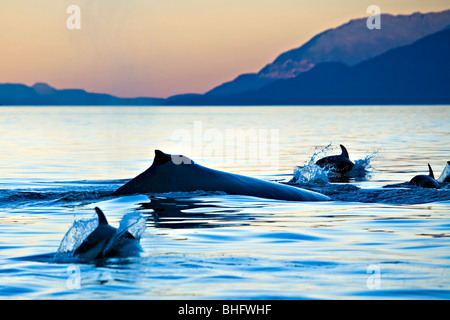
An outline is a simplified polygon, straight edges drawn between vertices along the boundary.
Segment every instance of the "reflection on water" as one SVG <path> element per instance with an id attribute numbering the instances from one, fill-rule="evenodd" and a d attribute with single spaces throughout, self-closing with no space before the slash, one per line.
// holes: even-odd
<path id="1" fill-rule="evenodd" d="M 446 106 L 374 107 L 255 107 L 238 108 L 228 107 L 207 108 L 201 107 L 154 107 L 148 108 L 68 107 L 1 107 L 0 112 L 0 129 L 2 154 L 0 158 L 0 185 L 11 187 L 23 183 L 26 187 L 44 181 L 60 181 L 130 179 L 150 166 L 154 150 L 158 149 L 173 154 L 185 154 L 198 163 L 216 169 L 251 175 L 286 175 L 292 177 L 295 166 L 303 166 L 309 162 L 317 147 L 323 148 L 331 143 L 329 154 L 339 153 L 339 143 L 345 144 L 352 160 L 363 159 L 369 155 L 376 154 L 370 165 L 374 168 L 370 184 L 400 183 L 425 170 L 428 162 L 437 171 L 441 171 L 448 160 L 448 121 L 450 117 L 450 107 Z M 212 130 L 225 136 L 228 129 L 239 129 L 256 131 L 275 129 L 279 130 L 278 169 L 265 162 L 263 151 L 261 157 L 238 160 L 216 161 L 214 152 L 220 149 L 213 142 L 224 145 L 222 141 L 211 141 L 205 134 Z M 247 154 L 251 147 L 247 139 L 241 146 L 236 139 L 233 152 Z M 193 138 L 188 142 L 174 136 L 181 128 Z M 197 132 L 194 125 L 197 121 L 202 124 L 202 130 Z M 202 142 L 199 146 L 194 145 L 197 138 Z M 225 160 L 227 155 L 221 154 Z"/>
<path id="2" fill-rule="evenodd" d="M 236 209 L 222 206 L 218 200 L 184 199 L 156 198 L 151 198 L 150 202 L 146 203 L 140 203 L 140 209 L 148 215 L 148 226 L 158 228 L 197 228 L 208 227 L 208 228 L 232 226 L 234 220 L 242 224 L 243 217 L 235 214 L 241 211 Z"/>
<path id="3" fill-rule="evenodd" d="M 450 298 L 450 268 L 448 250 L 450 235 L 448 231 L 448 203 L 437 203 L 424 205 L 400 206 L 336 203 L 319 204 L 269 201 L 248 197 L 213 195 L 203 195 L 182 199 L 161 198 L 151 199 L 145 196 L 132 196 L 106 200 L 98 203 L 108 214 L 112 224 L 116 224 L 126 212 L 136 210 L 148 217 L 147 230 L 141 241 L 145 253 L 139 258 L 122 260 L 113 258 L 102 264 L 80 265 L 81 283 L 84 297 L 99 298 L 105 295 L 132 298 L 174 298 L 178 297 L 201 298 L 334 298 Z M 64 230 L 71 222 L 71 217 L 58 214 L 61 209 L 49 208 L 43 220 L 24 229 L 22 224 L 31 216 L 39 215 L 39 209 L 31 208 L 26 216 L 15 215 L 16 225 L 5 222 L 2 228 L 9 224 L 13 229 L 8 232 L 40 240 L 34 244 L 20 244 L 15 248 L 3 248 L 0 260 L 9 265 L 11 276 L 5 284 L 8 290 L 19 290 L 22 278 L 34 277 L 36 285 L 26 287 L 29 292 L 3 293 L 13 297 L 21 294 L 27 297 L 77 298 L 80 292 L 65 287 L 67 264 L 54 265 L 45 261 L 45 250 L 57 247 L 64 232 L 49 232 L 49 222 L 55 229 Z M 380 267 L 382 277 L 380 290 L 372 290 L 367 287 L 368 266 Z M 58 284 L 59 289 L 52 293 L 44 293 L 39 287 L 52 287 Z M 78 209 L 79 214 L 91 216 L 92 206 Z M 30 250 L 42 254 L 30 257 L 22 255 Z M 43 248 L 40 242 L 46 242 L 48 246 Z M 22 257 L 12 260 L 8 257 Z"/>
<path id="4" fill-rule="evenodd" d="M 424 172 L 428 163 L 440 173 L 448 160 L 450 106 L 378 107 L 370 107 L 122 108 L 0 108 L 0 235 L 0 298 L 107 299 L 147 298 L 151 299 L 278 298 L 387 298 L 450 299 L 450 276 L 449 189 L 429 190 L 401 187 L 381 188 L 386 185 L 403 183 Z M 172 133 L 181 128 L 193 134 L 195 121 L 200 121 L 204 131 L 215 129 L 224 134 L 229 128 L 279 129 L 279 165 L 277 169 L 247 162 L 219 162 L 207 157 L 204 149 L 189 155 L 197 163 L 221 170 L 287 182 L 294 177 L 294 168 L 307 166 L 316 149 L 331 145 L 327 153 L 336 154 L 340 143 L 345 144 L 353 161 L 370 159 L 370 175 L 338 183 L 302 181 L 301 186 L 325 193 L 335 200 L 326 203 L 288 202 L 212 193 L 141 195 L 118 197 L 110 196 L 115 189 L 150 166 L 154 148 L 176 154 L 185 152 Z M 110 259 L 101 265 L 87 264 L 52 263 L 51 258 L 74 221 L 81 218 L 92 218 L 96 205 L 107 213 L 109 223 L 117 227 L 125 215 L 138 212 L 147 218 L 147 228 L 140 241 L 144 251 L 141 257 L 129 259 Z M 70 288 L 67 284 L 73 266 L 78 267 L 81 290 Z M 370 288 L 367 281 L 373 269 L 380 270 L 381 278 L 380 288 Z M 206 139 L 202 147 L 209 146 Z"/>
<path id="5" fill-rule="evenodd" d="M 147 226 L 155 228 L 183 229 L 190 228 L 220 228 L 229 227 L 250 226 L 252 222 L 260 218 L 262 214 L 258 213 L 258 209 L 262 210 L 271 203 L 265 200 L 249 197 L 218 196 L 210 195 L 201 197 L 185 198 L 151 197 L 149 202 L 139 203 L 140 207 L 136 209 L 142 212 L 148 217 L 147 222 Z M 263 215 L 265 219 L 273 215 L 268 215 Z M 252 212 L 245 211 L 251 207 Z M 242 201 L 243 199 L 248 202 Z"/>

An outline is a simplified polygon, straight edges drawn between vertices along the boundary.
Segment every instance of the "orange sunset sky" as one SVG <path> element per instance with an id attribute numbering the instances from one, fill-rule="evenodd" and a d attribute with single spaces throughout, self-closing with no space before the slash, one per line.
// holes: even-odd
<path id="1" fill-rule="evenodd" d="M 284 0 L 117 0 L 0 0 L 0 83 L 23 83 L 29 85 L 39 82 L 45 82 L 57 88 L 81 88 L 91 92 L 102 92 L 124 97 L 146 96 L 161 97 L 190 92 L 202 93 L 243 73 L 257 72 L 283 52 L 300 46 L 318 33 L 346 22 L 351 19 L 370 16 L 365 11 L 370 4 L 379 5 L 382 13 L 401 14 L 410 14 L 418 11 L 423 12 L 440 11 L 450 8 L 448 0 L 378 0 L 374 1 L 354 0 L 324 0 L 320 1 Z M 70 30 L 66 27 L 67 7 L 74 4 L 81 8 L 81 30 Z"/>

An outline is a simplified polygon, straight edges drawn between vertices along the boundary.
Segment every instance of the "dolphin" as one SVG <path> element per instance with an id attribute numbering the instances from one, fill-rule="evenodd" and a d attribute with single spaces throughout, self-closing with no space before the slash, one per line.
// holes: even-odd
<path id="1" fill-rule="evenodd" d="M 127 230 L 119 231 L 115 228 L 109 225 L 103 212 L 97 206 L 95 209 L 98 217 L 98 226 L 81 244 L 74 252 L 73 256 L 83 260 L 89 260 L 114 257 L 122 257 L 139 256 L 139 254 L 142 250 L 138 240 L 129 232 Z"/>
<path id="2" fill-rule="evenodd" d="M 440 184 L 435 180 L 432 168 L 431 167 L 429 163 L 428 165 L 429 171 L 429 175 L 418 175 L 412 178 L 409 183 L 411 185 L 415 185 L 420 187 L 429 188 L 434 188 L 438 189 L 440 188 Z"/>
<path id="3" fill-rule="evenodd" d="M 316 165 L 326 170 L 330 170 L 334 173 L 340 175 L 344 175 L 348 172 L 353 168 L 354 164 L 349 158 L 349 155 L 347 150 L 341 143 L 340 147 L 342 151 L 341 155 L 336 155 L 325 157 L 317 161 Z"/>
<path id="4" fill-rule="evenodd" d="M 436 181 L 440 183 L 441 184 L 446 183 L 450 183 L 450 161 L 447 161 L 446 165 L 443 171 L 440 176 Z"/>
<path id="5" fill-rule="evenodd" d="M 140 193 L 190 192 L 199 190 L 206 191 L 220 191 L 234 195 L 244 195 L 272 199 L 291 201 L 329 201 L 330 197 L 311 191 L 291 186 L 236 174 L 223 172 L 205 167 L 197 164 L 190 159 L 184 156 L 167 154 L 159 150 L 155 150 L 155 157 L 152 165 L 145 171 L 116 190 L 112 195 L 126 195 Z"/>

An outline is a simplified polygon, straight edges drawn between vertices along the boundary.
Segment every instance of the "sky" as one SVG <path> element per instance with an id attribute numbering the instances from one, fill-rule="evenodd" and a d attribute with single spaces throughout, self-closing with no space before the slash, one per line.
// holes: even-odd
<path id="1" fill-rule="evenodd" d="M 423 13 L 441 11 L 450 8 L 449 0 L 320 0 L 100 0 L 0 0 L 0 83 L 20 83 L 31 85 L 37 82 L 45 82 L 56 88 L 80 88 L 90 92 L 107 93 L 123 97 L 166 97 L 177 94 L 190 93 L 203 93 L 244 73 L 257 72 L 283 52 L 300 46 L 318 33 L 345 23 L 352 19 L 370 16 L 366 11 L 368 6 L 374 4 L 380 7 L 381 13 L 408 14 L 419 11 Z M 78 5 L 80 9 L 80 29 L 69 30 L 66 23 L 71 14 L 65 12 L 70 5 Z"/>

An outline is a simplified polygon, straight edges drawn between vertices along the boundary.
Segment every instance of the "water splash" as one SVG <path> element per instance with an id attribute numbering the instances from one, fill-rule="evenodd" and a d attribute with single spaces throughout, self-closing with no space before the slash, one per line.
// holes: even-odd
<path id="1" fill-rule="evenodd" d="M 341 179 L 347 180 L 351 178 L 358 180 L 365 180 L 371 178 L 373 172 L 373 168 L 370 161 L 375 158 L 379 153 L 374 152 L 361 159 L 354 161 L 354 166 L 351 171 L 350 171 L 343 176 L 334 172 L 333 169 L 326 169 L 319 167 L 316 163 L 318 160 L 326 156 L 331 146 L 331 143 L 324 147 L 316 147 L 313 154 L 304 166 L 297 166 L 294 170 L 293 176 L 289 183 L 292 184 L 304 184 L 327 185 L 330 181 L 346 182 Z"/>
<path id="2" fill-rule="evenodd" d="M 60 257 L 65 256 L 72 256 L 73 253 L 81 244 L 95 229 L 98 225 L 98 221 L 97 216 L 93 218 L 76 220 L 67 232 L 62 240 L 58 249 L 56 255 Z"/>
<path id="3" fill-rule="evenodd" d="M 355 164 L 351 171 L 347 173 L 348 178 L 352 178 L 364 180 L 369 179 L 372 177 L 374 170 L 373 166 L 371 165 L 371 161 L 376 157 L 378 156 L 378 152 L 373 152 L 373 153 L 366 156 L 365 158 L 356 160 L 354 163 Z"/>
<path id="4" fill-rule="evenodd" d="M 96 217 L 89 219 L 84 219 L 76 220 L 67 232 L 62 240 L 58 249 L 55 255 L 55 261 L 61 261 L 61 262 L 72 259 L 75 251 L 98 226 L 98 218 Z M 124 233 L 128 231 L 130 233 L 139 241 L 146 228 L 146 219 L 140 212 L 133 212 L 124 215 L 116 232 L 111 238 L 103 250 L 108 251 L 118 238 Z"/>
<path id="5" fill-rule="evenodd" d="M 122 219 L 119 227 L 117 230 L 117 234 L 123 233 L 123 232 L 127 231 L 132 234 L 135 238 L 139 240 L 144 232 L 146 228 L 146 218 L 139 212 L 133 212 L 125 215 Z"/>
<path id="6" fill-rule="evenodd" d="M 447 184 L 450 183 L 450 162 L 449 160 L 446 164 L 446 165 L 441 174 L 437 180 L 441 185 L 445 183 Z"/>
<path id="7" fill-rule="evenodd" d="M 322 185 L 329 183 L 327 172 L 323 169 L 313 163 L 309 163 L 303 167 L 297 166 L 294 170 L 294 174 L 292 178 L 289 182 L 291 184 L 303 184 L 312 183 Z"/>

